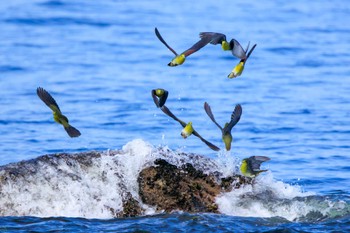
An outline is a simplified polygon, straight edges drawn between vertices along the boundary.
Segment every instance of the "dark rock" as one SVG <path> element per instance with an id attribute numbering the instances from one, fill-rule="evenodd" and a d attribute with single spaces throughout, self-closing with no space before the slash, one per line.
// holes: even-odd
<path id="1" fill-rule="evenodd" d="M 232 188 L 238 189 L 239 188 L 243 185 L 246 184 L 252 184 L 253 180 L 252 178 L 246 177 L 239 175 L 234 175 L 236 176 L 231 176 L 223 178 L 221 178 L 221 187 L 222 187 L 224 191 L 229 192 L 233 189 Z"/>
<path id="2" fill-rule="evenodd" d="M 183 156 L 172 156 L 173 152 L 160 150 L 163 159 L 157 159 L 153 164 L 149 163 L 138 175 L 139 196 L 132 191 L 132 196 L 128 182 L 126 170 L 120 162 L 118 155 L 125 153 L 121 151 L 112 151 L 102 152 L 94 151 L 71 154 L 65 153 L 46 155 L 26 161 L 0 166 L 0 197 L 3 203 L 0 207 L 0 216 L 15 216 L 28 215 L 39 216 L 52 213 L 46 213 L 44 207 L 51 204 L 53 200 L 67 199 L 74 198 L 88 202 L 92 205 L 102 203 L 103 210 L 111 211 L 113 217 L 131 217 L 143 215 L 146 211 L 142 208 L 142 204 L 152 205 L 156 210 L 170 212 L 178 210 L 194 213 L 199 212 L 207 212 L 218 213 L 218 207 L 215 201 L 216 197 L 223 192 L 227 192 L 239 188 L 243 184 L 251 184 L 253 180 L 238 175 L 222 178 L 224 176 L 218 170 L 214 162 L 199 155 L 191 154 L 183 154 Z M 115 189 L 115 198 L 122 198 L 122 211 L 118 200 L 117 204 L 102 199 L 104 190 L 107 185 L 112 185 L 112 193 Z M 29 209 L 23 208 L 28 200 L 33 203 L 33 207 Z M 82 195 L 73 191 L 82 188 Z M 90 193 L 89 189 L 100 191 Z M 21 197 L 26 194 L 26 201 Z M 65 192 L 63 194 L 60 188 L 64 188 Z M 170 163 L 178 164 L 176 166 Z"/>
<path id="3" fill-rule="evenodd" d="M 187 163 L 179 168 L 162 159 L 155 160 L 155 166 L 148 167 L 141 171 L 138 178 L 140 199 L 146 204 L 155 206 L 157 210 L 162 210 L 169 212 L 176 210 L 180 210 L 188 212 L 209 212 L 218 213 L 218 207 L 215 201 L 216 196 L 222 192 L 232 189 L 232 182 L 236 183 L 233 188 L 237 188 L 246 181 L 241 175 L 223 179 L 221 185 L 217 182 L 215 176 L 205 174 L 201 171 L 194 168 L 191 164 Z"/>
<path id="4" fill-rule="evenodd" d="M 128 192 L 123 200 L 123 211 L 117 213 L 111 208 L 112 213 L 117 217 L 134 217 L 142 215 L 144 213 L 144 209 L 142 209 L 138 201 L 134 199 L 130 193 Z"/>

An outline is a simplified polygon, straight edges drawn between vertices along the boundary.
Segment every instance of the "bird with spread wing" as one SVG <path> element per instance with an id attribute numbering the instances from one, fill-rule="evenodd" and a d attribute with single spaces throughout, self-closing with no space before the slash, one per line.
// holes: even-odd
<path id="1" fill-rule="evenodd" d="M 194 136 L 198 137 L 202 141 L 210 148 L 215 151 L 219 151 L 220 150 L 219 148 L 203 138 L 203 137 L 199 135 L 197 131 L 193 129 L 192 122 L 185 123 L 185 122 L 179 119 L 164 105 L 161 109 L 165 114 L 174 119 L 174 120 L 179 122 L 183 128 L 181 132 L 181 136 L 186 139 L 189 136 L 193 134 Z"/>
<path id="2" fill-rule="evenodd" d="M 231 115 L 231 119 L 230 122 L 226 123 L 223 128 L 217 123 L 212 112 L 210 105 L 206 102 L 205 101 L 204 106 L 205 111 L 209 117 L 218 127 L 221 130 L 222 134 L 222 139 L 225 145 L 226 150 L 229 151 L 230 151 L 231 147 L 232 139 L 233 141 L 231 132 L 233 127 L 238 123 L 241 117 L 242 113 L 242 108 L 240 104 L 238 104 L 236 105 L 234 110 Z"/>
<path id="3" fill-rule="evenodd" d="M 167 99 L 168 95 L 168 91 L 164 89 L 160 88 L 156 89 L 153 89 L 151 92 L 153 100 L 156 106 L 159 108 L 163 107 Z"/>
<path id="4" fill-rule="evenodd" d="M 264 156 L 251 156 L 251 157 L 243 159 L 240 168 L 241 173 L 245 176 L 248 177 L 253 178 L 259 175 L 260 173 L 268 171 L 269 170 L 261 170 L 260 167 L 263 162 L 271 160 L 269 159 L 271 158 Z"/>
<path id="5" fill-rule="evenodd" d="M 78 137 L 81 135 L 80 131 L 75 128 L 69 124 L 69 121 L 67 117 L 62 114 L 60 109 L 58 105 L 54 99 L 46 90 L 41 87 L 37 87 L 37 95 L 53 112 L 54 121 L 62 125 L 70 137 Z"/>
<path id="6" fill-rule="evenodd" d="M 231 39 L 230 43 L 226 40 L 226 36 L 225 35 L 221 33 L 211 32 L 201 32 L 199 37 L 207 39 L 211 37 L 210 44 L 214 45 L 221 44 L 222 49 L 225 51 L 230 50 L 234 56 L 240 59 L 240 62 L 236 65 L 228 76 L 228 78 L 235 78 L 241 75 L 244 69 L 245 64 L 248 59 L 255 48 L 257 44 L 254 44 L 252 48 L 249 50 L 250 44 L 249 42 L 245 51 L 240 43 L 235 39 Z"/>
<path id="7" fill-rule="evenodd" d="M 158 39 L 172 52 L 175 56 L 169 64 L 168 62 L 168 66 L 177 66 L 183 64 L 185 61 L 186 57 L 190 56 L 190 55 L 199 50 L 209 43 L 211 40 L 211 38 L 206 36 L 202 36 L 201 39 L 190 48 L 180 54 L 179 54 L 171 47 L 167 44 L 160 34 L 157 28 L 155 28 L 155 33 Z"/>

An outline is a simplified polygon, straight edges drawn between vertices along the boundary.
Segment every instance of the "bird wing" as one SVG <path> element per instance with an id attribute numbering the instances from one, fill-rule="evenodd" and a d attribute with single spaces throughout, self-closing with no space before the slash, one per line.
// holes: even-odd
<path id="1" fill-rule="evenodd" d="M 202 38 L 209 37 L 210 39 L 210 44 L 217 45 L 217 44 L 221 44 L 223 42 L 221 41 L 226 41 L 226 37 L 225 35 L 221 33 L 209 32 L 201 32 L 200 34 L 200 38 Z"/>
<path id="2" fill-rule="evenodd" d="M 198 134 L 198 132 L 194 130 L 193 133 L 193 135 L 197 136 L 202 141 L 210 148 L 215 151 L 219 151 L 221 149 L 219 148 L 208 141 L 206 140 Z"/>
<path id="3" fill-rule="evenodd" d="M 151 92 L 152 96 L 154 102 L 157 107 L 162 107 L 165 103 L 167 99 L 168 95 L 168 91 L 167 91 L 163 89 L 162 89 L 164 92 L 162 96 L 158 97 L 156 94 L 157 89 L 153 89 Z"/>
<path id="4" fill-rule="evenodd" d="M 168 95 L 168 91 L 164 90 L 164 94 L 159 98 L 159 107 L 163 107 L 167 99 Z"/>
<path id="5" fill-rule="evenodd" d="M 232 128 L 237 124 L 240 119 L 242 112 L 242 108 L 240 104 L 237 104 L 235 107 L 234 111 L 232 113 L 231 117 L 231 121 L 224 127 L 223 132 L 224 134 L 228 132 L 231 132 Z"/>
<path id="6" fill-rule="evenodd" d="M 185 127 L 187 124 L 176 117 L 168 108 L 164 105 L 161 109 L 164 113 L 180 123 L 182 126 L 183 127 Z"/>
<path id="7" fill-rule="evenodd" d="M 268 161 L 271 159 L 265 156 L 250 156 L 252 157 L 248 158 L 248 162 L 250 166 L 253 171 L 259 171 L 260 169 L 261 163 L 266 162 L 264 161 Z"/>
<path id="8" fill-rule="evenodd" d="M 38 87 L 37 90 L 37 94 L 40 99 L 54 112 L 58 113 L 62 114 L 61 113 L 60 109 L 58 105 L 54 99 L 46 90 L 41 87 Z"/>
<path id="9" fill-rule="evenodd" d="M 248 51 L 250 46 L 250 41 L 249 41 L 247 46 L 245 50 L 246 55 Z"/>
<path id="10" fill-rule="evenodd" d="M 154 88 L 151 92 L 152 96 L 154 102 L 157 107 L 160 107 L 159 102 L 159 100 L 157 96 L 156 95 L 156 91 Z"/>
<path id="11" fill-rule="evenodd" d="M 201 39 L 190 48 L 183 52 L 182 55 L 183 53 L 186 57 L 199 50 L 206 45 L 211 41 L 211 38 L 209 37 L 202 37 Z"/>
<path id="12" fill-rule="evenodd" d="M 246 61 L 248 59 L 255 48 L 257 44 L 254 44 L 253 46 L 246 56 Z M 247 50 L 248 50 L 248 49 L 247 48 Z"/>
<path id="13" fill-rule="evenodd" d="M 157 37 L 169 50 L 175 54 L 176 57 L 178 55 L 175 50 L 168 45 L 162 37 L 159 32 L 157 28 L 155 28 L 155 33 Z"/>
<path id="14" fill-rule="evenodd" d="M 232 49 L 232 52 L 233 56 L 234 56 L 240 59 L 246 59 L 246 53 L 245 51 L 237 40 L 233 39 L 230 41 L 230 45 Z"/>
<path id="15" fill-rule="evenodd" d="M 210 105 L 206 102 L 205 101 L 204 106 L 205 111 L 210 118 L 217 126 L 218 127 L 219 127 L 222 132 L 223 130 L 223 128 L 217 123 L 211 110 L 211 109 Z"/>

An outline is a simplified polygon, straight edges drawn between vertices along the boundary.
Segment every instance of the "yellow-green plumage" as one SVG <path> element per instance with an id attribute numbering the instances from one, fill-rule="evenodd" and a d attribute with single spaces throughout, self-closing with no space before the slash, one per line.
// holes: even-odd
<path id="1" fill-rule="evenodd" d="M 253 178 L 259 175 L 260 173 L 268 171 L 266 170 L 261 170 L 260 167 L 261 163 L 262 163 L 271 159 L 265 156 L 251 156 L 251 157 L 243 159 L 240 168 L 241 174 L 247 177 Z"/>
<path id="2" fill-rule="evenodd" d="M 235 39 L 231 39 L 229 43 L 227 40 L 225 35 L 221 33 L 211 32 L 202 32 L 200 33 L 201 37 L 205 37 L 210 38 L 210 44 L 217 45 L 217 44 L 221 44 L 222 49 L 225 51 L 231 50 L 233 56 L 239 58 L 240 62 L 236 65 L 228 76 L 228 78 L 235 78 L 241 75 L 244 69 L 244 66 L 246 62 L 257 45 L 255 43 L 249 51 L 250 42 L 249 44 L 248 42 L 247 48 L 244 50 L 240 43 Z"/>
<path id="3" fill-rule="evenodd" d="M 244 69 L 245 62 L 244 61 L 240 61 L 233 69 L 229 75 L 228 74 L 228 78 L 235 78 L 241 75 Z"/>
<path id="4" fill-rule="evenodd" d="M 180 123 L 180 124 L 183 128 L 181 132 L 181 136 L 184 138 L 186 138 L 192 134 L 197 137 L 203 142 L 210 148 L 215 151 L 219 151 L 221 149 L 219 148 L 203 138 L 193 127 L 191 122 L 186 123 L 178 118 L 164 105 L 161 109 L 164 113 L 176 121 Z"/>
<path id="5" fill-rule="evenodd" d="M 183 54 L 181 54 L 177 56 L 167 65 L 170 66 L 177 66 L 183 64 L 185 62 L 186 56 Z"/>
<path id="6" fill-rule="evenodd" d="M 248 164 L 246 159 L 243 159 L 240 167 L 240 170 L 243 175 L 249 177 L 251 176 L 251 174 L 248 170 Z"/>
<path id="7" fill-rule="evenodd" d="M 231 120 L 230 122 L 225 124 L 223 128 L 217 123 L 211 109 L 210 105 L 206 102 L 205 101 L 204 106 L 205 111 L 209 117 L 217 126 L 221 131 L 222 133 L 222 139 L 225 145 L 226 150 L 229 151 L 230 151 L 231 147 L 232 140 L 233 140 L 231 132 L 233 127 L 239 122 L 242 112 L 242 108 L 240 104 L 238 104 L 236 105 L 234 110 L 231 115 Z"/>
<path id="8" fill-rule="evenodd" d="M 158 39 L 172 52 L 175 56 L 169 64 L 167 65 L 172 67 L 180 65 L 184 63 L 186 58 L 187 57 L 196 52 L 202 48 L 206 45 L 211 41 L 211 38 L 207 36 L 200 36 L 201 39 L 193 45 L 191 47 L 180 54 L 179 54 L 171 47 L 170 47 L 162 37 L 159 32 L 157 28 L 155 28 L 155 33 Z"/>
<path id="9" fill-rule="evenodd" d="M 164 94 L 165 90 L 163 89 L 156 89 L 155 92 L 156 96 L 160 97 Z"/>
<path id="10" fill-rule="evenodd" d="M 221 46 L 222 44 L 222 48 L 224 51 L 231 50 L 232 50 L 230 44 L 231 43 L 228 43 L 225 39 L 223 42 L 222 40 Z"/>
<path id="11" fill-rule="evenodd" d="M 54 121 L 62 125 L 70 137 L 77 137 L 81 135 L 80 131 L 75 128 L 69 124 L 69 121 L 67 117 L 62 114 L 59 107 L 56 102 L 50 94 L 44 89 L 38 86 L 37 90 L 37 94 L 42 101 L 53 111 L 53 115 Z"/>
<path id="12" fill-rule="evenodd" d="M 194 130 L 192 124 L 192 122 L 188 122 L 181 132 L 181 136 L 186 139 L 186 138 L 192 134 Z"/>
<path id="13" fill-rule="evenodd" d="M 225 145 L 226 150 L 229 151 L 230 151 L 231 147 L 232 139 L 233 141 L 232 134 L 230 133 L 226 133 L 222 135 L 222 139 Z"/>
<path id="14" fill-rule="evenodd" d="M 164 89 L 159 88 L 157 89 L 153 89 L 151 92 L 151 93 L 153 100 L 157 107 L 162 108 L 165 103 L 167 99 L 168 95 L 168 91 L 167 91 Z"/>

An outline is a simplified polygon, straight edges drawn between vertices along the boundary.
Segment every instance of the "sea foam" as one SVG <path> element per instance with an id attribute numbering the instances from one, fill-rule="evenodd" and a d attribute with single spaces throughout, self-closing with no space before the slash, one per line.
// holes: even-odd
<path id="1" fill-rule="evenodd" d="M 129 195 L 140 203 L 146 214 L 156 214 L 155 207 L 143 204 L 139 196 L 138 176 L 141 170 L 152 165 L 156 159 L 161 158 L 177 166 L 190 163 L 196 168 L 208 174 L 213 173 L 220 178 L 232 175 L 238 172 L 240 160 L 235 156 L 222 152 L 214 159 L 208 158 L 204 156 L 180 151 L 174 151 L 166 147 L 157 148 L 140 139 L 136 139 L 123 146 L 121 150 L 109 150 L 102 152 L 87 152 L 79 154 L 60 154 L 43 156 L 27 161 L 10 164 L 0 167 L 0 216 L 32 216 L 45 217 L 56 216 L 94 218 L 111 218 L 123 210 L 123 201 Z M 325 196 L 318 196 L 310 192 L 303 192 L 299 186 L 288 184 L 274 179 L 271 171 L 257 177 L 252 185 L 245 185 L 238 189 L 219 195 L 216 199 L 220 212 L 227 215 L 250 217 L 282 217 L 289 220 L 318 219 L 328 217 L 334 217 L 350 213 L 349 203 L 342 201 L 333 200 Z"/>

